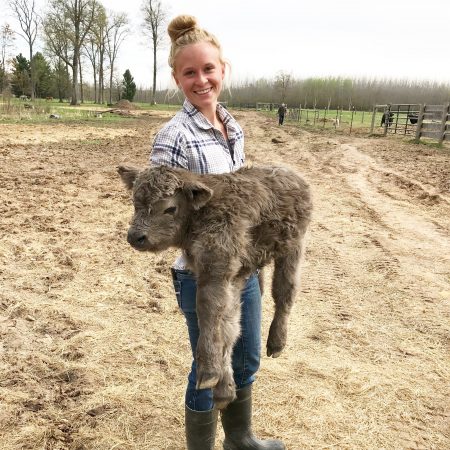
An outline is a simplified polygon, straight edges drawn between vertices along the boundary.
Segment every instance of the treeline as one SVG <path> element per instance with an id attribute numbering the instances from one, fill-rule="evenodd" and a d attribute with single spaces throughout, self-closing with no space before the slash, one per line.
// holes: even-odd
<path id="1" fill-rule="evenodd" d="M 72 90 L 72 80 L 66 65 L 59 60 L 52 64 L 50 60 L 46 59 L 42 53 L 38 52 L 33 57 L 31 62 L 24 56 L 20 54 L 13 58 L 11 62 L 12 70 L 8 75 L 7 90 L 17 97 L 26 96 L 30 98 L 32 93 L 31 72 L 31 66 L 34 65 L 34 94 L 36 98 L 46 98 L 50 97 L 58 99 L 62 102 L 70 99 Z M 111 101 L 117 101 L 123 98 L 132 101 L 135 95 L 136 87 L 134 80 L 128 68 L 123 75 L 122 79 L 114 77 L 111 86 L 103 87 L 103 91 L 107 93 Z M 90 83 L 82 83 L 79 87 L 82 94 L 81 103 L 86 101 L 99 103 L 105 95 L 99 94 L 98 86 Z"/>
<path id="2" fill-rule="evenodd" d="M 33 63 L 34 71 L 34 92 L 36 97 L 41 98 L 51 97 L 65 99 L 70 95 L 71 79 L 65 65 L 59 62 L 52 64 L 44 57 L 41 52 L 35 53 L 31 62 L 24 56 L 20 54 L 13 58 L 11 62 L 12 70 L 7 79 L 8 84 L 4 87 L 9 87 L 13 95 L 18 97 L 24 95 L 30 98 L 32 93 L 31 76 L 31 66 Z"/>
<path id="3" fill-rule="evenodd" d="M 337 77 L 299 79 L 291 78 L 281 84 L 279 76 L 271 79 L 248 80 L 232 84 L 228 89 L 224 89 L 220 99 L 231 106 L 250 106 L 258 103 L 287 103 L 288 107 L 317 108 L 344 109 L 371 110 L 375 104 L 399 103 L 408 104 L 443 104 L 450 101 L 450 84 L 427 81 L 413 81 L 389 79 L 352 79 Z M 156 103 L 179 104 L 184 100 L 180 92 L 171 90 L 161 90 L 156 93 Z M 152 94 L 149 89 L 138 88 L 134 101 L 149 102 Z"/>
<path id="4" fill-rule="evenodd" d="M 117 83 L 115 69 L 119 49 L 129 31 L 127 14 L 108 12 L 99 0 L 48 0 L 44 11 L 38 11 L 35 0 L 9 0 L 9 6 L 16 23 L 15 29 L 6 23 L 0 26 L 0 94 L 26 95 L 31 98 L 52 96 L 61 100 L 68 99 L 74 105 L 84 101 L 84 74 L 90 73 L 89 82 L 93 87 L 93 100 L 98 103 L 111 102 L 114 88 Z M 11 57 L 17 35 L 27 42 L 28 50 L 26 57 L 21 54 Z M 36 42 L 43 42 L 42 51 L 36 51 Z"/>
<path id="5" fill-rule="evenodd" d="M 278 79 L 270 80 L 264 79 L 232 85 L 229 92 L 225 91 L 223 95 L 225 101 L 235 105 L 259 102 L 274 103 L 287 103 L 289 107 L 318 108 L 322 109 L 327 108 L 334 109 L 338 108 L 364 110 L 370 110 L 376 104 L 398 103 L 413 104 L 419 103 L 434 104 L 442 104 L 450 101 L 450 84 L 422 81 L 411 81 L 387 79 L 352 79 L 336 77 L 325 78 L 291 79 L 288 84 L 281 85 Z"/>

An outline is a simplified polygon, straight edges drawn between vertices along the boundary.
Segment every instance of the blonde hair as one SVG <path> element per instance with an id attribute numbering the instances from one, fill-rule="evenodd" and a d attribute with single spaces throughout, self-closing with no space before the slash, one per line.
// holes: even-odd
<path id="1" fill-rule="evenodd" d="M 175 60 L 178 53 L 181 49 L 188 45 L 203 42 L 209 43 L 218 49 L 221 63 L 226 64 L 223 58 L 221 45 L 216 37 L 212 34 L 198 26 L 196 17 L 188 15 L 181 15 L 174 18 L 168 25 L 168 31 L 171 41 L 171 46 L 168 63 L 174 72 L 175 68 Z"/>

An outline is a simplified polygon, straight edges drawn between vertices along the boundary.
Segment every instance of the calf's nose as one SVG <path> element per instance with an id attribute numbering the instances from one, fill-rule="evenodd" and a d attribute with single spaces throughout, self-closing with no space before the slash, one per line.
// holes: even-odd
<path id="1" fill-rule="evenodd" d="M 141 247 L 144 245 L 146 238 L 146 234 L 140 231 L 130 229 L 127 235 L 127 239 L 128 243 L 134 247 Z"/>

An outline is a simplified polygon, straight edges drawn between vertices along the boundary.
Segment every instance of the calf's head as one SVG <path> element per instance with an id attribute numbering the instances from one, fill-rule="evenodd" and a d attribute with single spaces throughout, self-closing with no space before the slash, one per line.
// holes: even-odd
<path id="1" fill-rule="evenodd" d="M 173 246 L 179 247 L 188 221 L 193 212 L 201 208 L 208 202 L 212 195 L 212 190 L 198 180 L 196 176 L 187 171 L 161 166 L 152 167 L 142 170 L 125 166 L 118 166 L 118 172 L 127 188 L 132 191 L 134 207 L 134 215 L 128 232 L 127 241 L 136 249 L 142 251 L 161 251 Z"/>

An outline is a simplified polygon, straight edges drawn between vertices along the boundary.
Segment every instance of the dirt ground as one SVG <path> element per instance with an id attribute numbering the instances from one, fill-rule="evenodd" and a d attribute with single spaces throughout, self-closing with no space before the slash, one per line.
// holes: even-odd
<path id="1" fill-rule="evenodd" d="M 119 163 L 146 165 L 152 137 L 167 119 L 167 115 L 154 113 L 112 125 L 70 125 L 53 122 L 45 125 L 0 125 L 0 406 L 0 449 L 142 450 L 183 449 L 184 386 L 190 361 L 186 328 L 172 292 L 169 270 L 177 251 L 153 255 L 134 252 L 126 241 L 127 225 L 132 213 L 131 201 L 115 172 Z M 247 161 L 256 164 L 286 164 L 303 173 L 313 186 L 315 206 L 301 288 L 291 316 L 288 347 L 278 359 L 263 358 L 254 391 L 254 430 L 260 437 L 282 438 L 289 449 L 450 449 L 450 150 L 417 146 L 395 138 L 379 138 L 307 131 L 288 125 L 280 129 L 274 120 L 253 113 L 235 112 L 245 130 Z M 266 338 L 273 307 L 268 293 L 264 300 L 263 334 Z M 216 449 L 220 449 L 223 432 L 219 430 Z"/>

